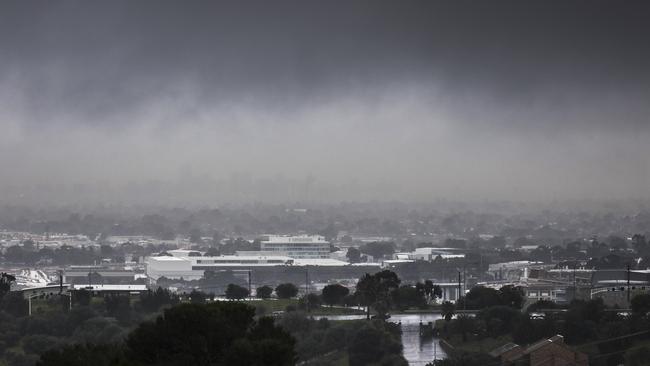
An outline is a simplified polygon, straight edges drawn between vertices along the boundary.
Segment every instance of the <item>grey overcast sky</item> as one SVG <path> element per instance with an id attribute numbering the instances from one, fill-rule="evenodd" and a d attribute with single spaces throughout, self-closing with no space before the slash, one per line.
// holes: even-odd
<path id="1" fill-rule="evenodd" d="M 490 199 L 535 200 L 650 198 L 650 1 L 407 1 L 170 1 L 166 0 L 108 1 L 2 1 L 0 5 L 0 202 L 110 201 L 203 204 L 216 205 L 226 202 L 380 200 Z"/>

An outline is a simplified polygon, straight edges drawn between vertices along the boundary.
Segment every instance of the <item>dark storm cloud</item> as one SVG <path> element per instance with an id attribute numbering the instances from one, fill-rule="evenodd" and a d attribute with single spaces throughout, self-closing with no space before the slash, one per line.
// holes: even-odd
<path id="1" fill-rule="evenodd" d="M 46 176 L 64 184 L 105 179 L 119 181 L 174 178 L 187 166 L 217 177 L 241 170 L 264 176 L 277 174 L 301 178 L 313 173 L 336 198 L 355 196 L 340 180 L 357 181 L 361 191 L 371 186 L 369 197 L 421 198 L 449 195 L 558 197 L 576 195 L 643 195 L 650 171 L 642 156 L 648 152 L 650 79 L 650 3 L 639 1 L 142 1 L 4 1 L 0 6 L 0 95 L 1 111 L 0 165 L 14 172 L 14 184 Z M 633 176 L 632 182 L 603 173 L 615 171 L 617 176 Z M 558 184 L 557 176 L 575 177 Z M 33 146 L 26 152 L 16 150 L 25 145 Z M 398 177 L 411 176 L 407 184 Z"/>
<path id="2" fill-rule="evenodd" d="M 234 93 L 254 94 L 272 102 L 297 97 L 317 97 L 324 93 L 340 93 L 359 84 L 372 87 L 395 81 L 439 82 L 452 93 L 484 91 L 508 98 L 536 98 L 538 93 L 551 93 L 556 85 L 577 94 L 613 88 L 624 94 L 647 96 L 650 56 L 648 45 L 650 6 L 645 2 L 585 1 L 488 1 L 484 2 L 454 1 L 352 1 L 309 2 L 267 1 L 252 2 L 179 1 L 14 1 L 3 3 L 0 18 L 0 36 L 3 74 L 17 75 L 30 99 L 38 101 L 35 109 L 69 108 L 91 113 L 107 113 L 136 104 L 180 83 L 191 83 L 207 101 L 232 98 Z"/>

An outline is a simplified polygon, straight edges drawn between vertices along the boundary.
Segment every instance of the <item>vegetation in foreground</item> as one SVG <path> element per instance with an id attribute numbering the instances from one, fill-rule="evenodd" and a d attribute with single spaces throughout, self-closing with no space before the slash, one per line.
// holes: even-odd
<path id="1" fill-rule="evenodd" d="M 554 302 L 542 301 L 533 304 L 523 311 L 515 288 L 504 288 L 497 290 L 481 287 L 474 287 L 458 305 L 479 311 L 475 317 L 460 315 L 452 319 L 455 310 L 453 304 L 447 308 L 447 316 L 436 324 L 441 336 L 455 347 L 450 359 L 435 361 L 434 366 L 483 365 L 489 362 L 488 352 L 510 341 L 525 346 L 557 334 L 563 335 L 565 342 L 573 348 L 589 355 L 589 365 L 604 366 L 625 364 L 634 366 L 647 364 L 647 357 L 642 356 L 650 353 L 650 294 L 643 294 L 632 297 L 632 312 L 627 316 L 605 306 L 602 299 L 584 300 L 574 300 L 565 308 L 559 308 Z M 541 318 L 538 313 L 544 314 Z"/>
<path id="2" fill-rule="evenodd" d="M 312 294 L 296 299 L 297 289 L 293 284 L 281 284 L 274 290 L 279 298 L 271 298 L 268 290 L 258 291 L 258 300 L 248 300 L 248 290 L 236 285 L 229 286 L 227 296 L 233 301 L 208 301 L 214 296 L 197 291 L 180 296 L 161 288 L 135 296 L 125 295 L 111 295 L 95 297 L 83 290 L 75 291 L 73 308 L 69 310 L 68 297 L 56 295 L 32 299 L 34 314 L 27 317 L 27 302 L 20 293 L 8 291 L 10 278 L 6 277 L 0 295 L 0 364 L 25 366 L 38 365 L 182 365 L 292 365 L 299 361 L 314 365 L 334 364 L 349 365 L 404 365 L 399 326 L 381 320 L 350 322 L 330 322 L 324 318 L 318 321 L 306 316 L 321 314 L 365 313 L 361 310 L 341 306 L 350 295 L 348 289 L 338 284 L 329 285 L 321 294 Z M 279 311 L 283 314 L 278 318 L 266 317 Z M 359 289 L 354 298 L 362 296 Z"/>

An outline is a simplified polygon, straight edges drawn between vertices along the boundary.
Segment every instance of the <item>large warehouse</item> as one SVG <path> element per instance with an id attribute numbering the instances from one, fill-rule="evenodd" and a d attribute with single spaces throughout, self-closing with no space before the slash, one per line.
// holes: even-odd
<path id="1" fill-rule="evenodd" d="M 257 277 L 265 277 L 279 280 L 292 278 L 297 276 L 304 280 L 305 272 L 308 271 L 311 279 L 316 280 L 325 280 L 335 278 L 357 278 L 365 273 L 373 273 L 381 269 L 379 263 L 367 263 L 353 264 L 333 259 L 296 259 L 285 256 L 257 256 L 247 255 L 211 256 L 201 256 L 201 252 L 185 250 L 171 250 L 165 255 L 150 257 L 146 260 L 148 277 L 154 280 L 163 277 L 174 279 L 196 280 L 202 278 L 206 270 L 219 271 L 250 271 Z"/>

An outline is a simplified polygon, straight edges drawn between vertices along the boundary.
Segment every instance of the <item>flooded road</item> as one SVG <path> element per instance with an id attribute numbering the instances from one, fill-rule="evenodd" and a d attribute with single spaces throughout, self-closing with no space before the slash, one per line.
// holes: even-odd
<path id="1" fill-rule="evenodd" d="M 445 359 L 446 355 L 439 345 L 439 339 L 435 338 L 430 338 L 421 342 L 419 334 L 419 325 L 421 321 L 424 325 L 442 318 L 440 314 L 394 314 L 388 321 L 396 323 L 401 322 L 403 351 L 404 356 L 410 365 L 423 366 L 435 359 Z M 337 316 L 322 316 L 334 320 L 348 320 L 365 319 L 365 315 L 341 315 Z"/>

